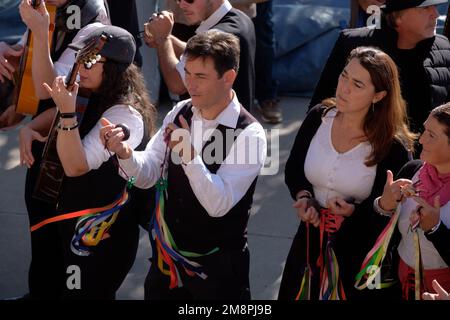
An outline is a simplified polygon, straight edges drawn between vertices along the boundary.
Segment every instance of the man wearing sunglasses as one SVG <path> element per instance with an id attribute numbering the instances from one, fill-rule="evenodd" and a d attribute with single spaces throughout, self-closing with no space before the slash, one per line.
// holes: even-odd
<path id="1" fill-rule="evenodd" d="M 240 69 L 233 87 L 246 110 L 252 110 L 254 95 L 254 86 L 255 76 L 254 68 L 255 46 L 255 31 L 251 19 L 242 12 L 233 8 L 228 0 L 176 0 L 189 25 L 200 25 L 196 30 L 197 34 L 213 29 L 234 34 L 240 40 Z M 163 77 L 168 88 L 172 93 L 181 95 L 187 92 L 184 80 L 185 76 L 184 70 L 185 60 L 182 56 L 186 44 L 171 34 L 174 21 L 172 12 L 163 11 L 153 14 L 146 26 L 146 33 L 144 39 L 149 46 L 157 49 L 160 67 Z"/>

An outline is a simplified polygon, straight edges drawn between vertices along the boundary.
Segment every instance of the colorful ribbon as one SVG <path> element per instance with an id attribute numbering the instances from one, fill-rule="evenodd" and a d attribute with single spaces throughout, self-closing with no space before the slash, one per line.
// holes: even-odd
<path id="1" fill-rule="evenodd" d="M 360 271 L 355 278 L 355 288 L 361 290 L 374 285 L 374 279 L 380 279 L 379 283 L 376 283 L 377 288 L 386 288 L 392 286 L 395 282 L 381 282 L 381 277 L 379 277 L 380 270 L 388 249 L 389 244 L 396 227 L 399 218 L 401 207 L 401 202 L 395 212 L 391 217 L 389 222 L 377 239 L 374 246 L 365 257 Z"/>
<path id="2" fill-rule="evenodd" d="M 170 289 L 177 287 L 182 287 L 183 285 L 178 268 L 176 264 L 177 263 L 183 267 L 187 275 L 192 277 L 197 276 L 203 279 L 207 279 L 207 275 L 203 272 L 203 267 L 197 262 L 189 260 L 188 258 L 195 258 L 205 256 L 217 252 L 220 248 L 216 248 L 204 254 L 201 254 L 187 251 L 179 250 L 164 219 L 165 199 L 164 194 L 167 190 L 168 185 L 167 180 L 161 177 L 156 184 L 156 204 L 155 212 L 152 218 L 150 225 L 151 234 L 150 239 L 152 246 L 153 252 L 157 253 L 158 257 L 158 266 L 162 273 L 170 276 Z M 169 268 L 169 270 L 163 268 L 165 263 Z"/>
<path id="3" fill-rule="evenodd" d="M 79 218 L 75 227 L 75 232 L 71 242 L 71 248 L 72 252 L 80 256 L 87 256 L 91 254 L 89 247 L 97 246 L 99 242 L 109 237 L 108 231 L 116 219 L 121 209 L 129 200 L 129 196 L 126 188 L 125 188 L 119 199 L 112 204 L 109 209 L 84 215 Z"/>
<path id="4" fill-rule="evenodd" d="M 303 277 L 301 283 L 300 289 L 295 299 L 296 300 L 310 300 L 311 298 L 311 288 L 312 276 L 312 272 L 310 264 L 310 260 L 309 253 L 310 249 L 309 242 L 309 236 L 310 238 L 309 232 L 310 224 L 306 222 L 307 239 L 306 237 L 307 242 L 307 246 L 306 250 L 307 256 L 306 262 L 306 266 L 304 270 Z"/>
<path id="5" fill-rule="evenodd" d="M 342 283 L 339 274 L 339 267 L 337 259 L 333 249 L 332 242 L 333 234 L 339 230 L 344 218 L 334 214 L 328 209 L 320 209 L 321 216 L 320 227 L 320 255 L 317 264 L 320 268 L 320 283 L 319 300 L 346 300 L 346 298 Z M 327 234 L 327 243 L 325 249 L 325 255 L 322 248 L 325 231 Z"/>

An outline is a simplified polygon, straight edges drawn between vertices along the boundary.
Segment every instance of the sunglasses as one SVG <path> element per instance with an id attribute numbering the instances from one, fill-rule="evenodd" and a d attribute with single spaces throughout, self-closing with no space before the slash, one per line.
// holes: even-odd
<path id="1" fill-rule="evenodd" d="M 188 4 L 192 4 L 196 1 L 195 0 L 175 0 L 177 4 L 180 4 L 181 2 L 182 1 L 186 2 Z"/>
<path id="2" fill-rule="evenodd" d="M 92 69 L 93 66 L 98 63 L 105 63 L 106 61 L 106 60 L 104 61 L 97 61 L 94 63 L 93 63 L 89 61 L 84 62 L 83 64 L 85 69 L 89 70 Z"/>

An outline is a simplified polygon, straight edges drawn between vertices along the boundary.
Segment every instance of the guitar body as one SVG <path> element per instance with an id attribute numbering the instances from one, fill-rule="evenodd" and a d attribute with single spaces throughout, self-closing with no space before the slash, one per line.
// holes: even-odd
<path id="1" fill-rule="evenodd" d="M 13 95 L 14 99 L 12 103 L 16 105 L 16 113 L 35 115 L 38 108 L 39 100 L 36 96 L 32 77 L 32 65 L 33 43 L 30 30 L 28 33 L 27 46 L 26 44 L 24 52 L 19 63 L 18 71 L 14 78 L 15 78 L 15 86 Z M 50 19 L 49 42 L 53 38 L 53 34 L 55 27 L 56 6 L 47 6 L 47 9 L 50 15 Z"/>
<path id="2" fill-rule="evenodd" d="M 59 121 L 59 112 L 57 112 L 52 124 L 52 126 L 43 153 L 43 157 L 38 177 L 33 194 L 33 197 L 42 201 L 49 203 L 57 203 L 59 198 L 60 191 L 65 175 L 64 170 L 59 158 L 57 151 L 57 140 L 58 132 L 57 125 Z M 78 123 L 81 123 L 83 115 L 89 102 L 90 91 L 84 90 L 81 87 L 78 93 L 76 105 L 77 119 Z"/>
<path id="3" fill-rule="evenodd" d="M 33 193 L 33 197 L 42 201 L 54 204 L 58 203 L 60 191 L 65 175 L 64 170 L 58 155 L 57 148 L 57 141 L 58 131 L 57 126 L 60 119 L 60 114 L 58 110 L 55 116 L 48 137 L 43 153 L 42 160 L 37 181 Z M 92 64 L 96 63 L 99 58 L 98 54 L 108 39 L 106 35 L 102 34 L 99 39 L 94 39 L 82 49 L 77 54 L 75 63 L 66 79 L 66 87 L 70 92 L 74 85 L 81 64 L 88 62 Z M 77 121 L 81 125 L 84 112 L 88 104 L 91 92 L 85 88 L 80 88 L 77 95 L 76 104 Z"/>

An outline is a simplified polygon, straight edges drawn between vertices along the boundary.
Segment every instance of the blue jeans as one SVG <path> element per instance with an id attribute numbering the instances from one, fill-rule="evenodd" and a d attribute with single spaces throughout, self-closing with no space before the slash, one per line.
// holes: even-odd
<path id="1" fill-rule="evenodd" d="M 275 46 L 273 25 L 272 18 L 273 14 L 272 9 L 272 0 L 257 4 L 257 15 L 253 20 L 255 29 L 256 39 L 255 68 L 255 94 L 256 98 L 259 102 L 276 98 L 277 96 L 277 84 L 273 76 L 272 68 L 274 64 L 275 56 Z"/>

